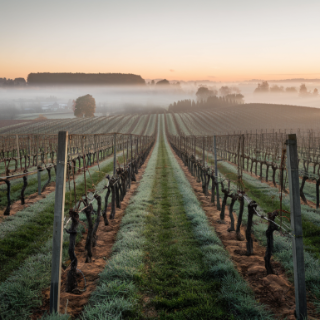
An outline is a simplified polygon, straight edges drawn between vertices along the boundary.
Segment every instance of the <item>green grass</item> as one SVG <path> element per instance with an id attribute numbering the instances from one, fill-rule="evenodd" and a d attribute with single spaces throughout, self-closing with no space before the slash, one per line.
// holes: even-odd
<path id="1" fill-rule="evenodd" d="M 246 193 L 251 199 L 255 200 L 262 209 L 266 212 L 272 212 L 276 209 L 280 209 L 280 202 L 278 198 L 273 198 L 263 189 L 254 186 L 243 179 L 243 182 Z M 302 216 L 303 239 L 304 243 L 305 249 L 314 255 L 318 259 L 320 259 L 320 227 L 319 227 L 308 221 Z M 226 167 L 219 163 L 218 166 L 219 172 L 235 183 L 237 182 L 237 175 L 234 173 L 229 171 Z M 283 209 L 290 212 L 290 208 L 283 204 Z M 289 218 L 289 214 L 284 213 L 282 214 Z M 289 224 L 287 219 L 285 219 L 288 225 Z"/>
<path id="2" fill-rule="evenodd" d="M 9 233 L 6 237 L 0 240 L 0 282 L 4 281 L 10 274 L 14 270 L 30 255 L 36 253 L 39 248 L 52 236 L 54 213 L 54 203 L 50 203 L 38 214 L 31 220 L 22 226 L 17 230 Z M 106 173 L 111 171 L 113 167 L 113 162 L 99 168 L 105 173 L 97 172 L 91 172 L 91 179 L 87 174 L 86 189 L 92 188 L 92 183 L 96 184 L 103 179 Z M 71 190 L 72 196 L 68 190 L 65 196 L 65 214 L 67 213 L 70 206 L 74 205 L 73 198 L 73 190 Z M 85 194 L 85 183 L 83 182 L 76 185 L 76 194 L 78 199 Z M 121 163 L 123 161 L 122 157 L 118 157 L 118 161 Z M 63 245 L 68 247 L 68 242 Z"/>
<path id="3" fill-rule="evenodd" d="M 146 219 L 145 236 L 146 238 L 144 264 L 138 285 L 141 299 L 140 307 L 132 317 L 134 319 L 143 319 L 148 317 L 147 312 L 155 309 L 155 314 L 149 314 L 150 318 L 171 319 L 230 319 L 234 318 L 226 311 L 226 305 L 219 300 L 220 283 L 207 277 L 208 268 L 203 261 L 203 255 L 198 246 L 198 242 L 193 235 L 191 223 L 187 218 L 179 190 L 173 172 L 163 140 L 161 139 L 154 186 L 152 191 L 153 203 L 148 209 L 149 213 Z M 148 303 L 143 302 L 147 298 Z"/>

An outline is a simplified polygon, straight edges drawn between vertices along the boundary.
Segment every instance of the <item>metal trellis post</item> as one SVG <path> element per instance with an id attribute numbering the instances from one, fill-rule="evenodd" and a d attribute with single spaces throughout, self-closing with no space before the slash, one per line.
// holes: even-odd
<path id="1" fill-rule="evenodd" d="M 63 232 L 64 212 L 66 175 L 67 153 L 67 144 L 68 132 L 64 131 L 60 131 L 58 134 L 58 142 L 56 183 L 56 188 L 54 210 L 53 240 L 52 255 L 52 269 L 51 276 L 50 299 L 50 313 L 59 312 L 60 302 L 61 271 L 62 257 Z"/>
<path id="2" fill-rule="evenodd" d="M 218 173 L 217 158 L 216 141 L 216 136 L 214 136 L 214 155 L 215 171 L 215 178 L 217 189 L 216 187 L 217 204 L 217 209 L 220 210 L 221 210 L 220 205 L 219 190 Z"/>
<path id="3" fill-rule="evenodd" d="M 289 183 L 290 201 L 291 221 L 291 225 L 293 232 L 292 244 L 293 256 L 294 281 L 295 289 L 296 313 L 297 319 L 301 320 L 307 318 L 307 305 L 306 296 L 305 273 L 304 263 L 303 240 L 300 197 L 299 178 L 298 164 L 297 141 L 296 134 L 289 134 L 286 141 L 287 149 L 287 164 Z"/>
<path id="4" fill-rule="evenodd" d="M 116 138 L 116 134 L 114 134 L 114 156 L 113 171 L 113 176 L 115 176 L 116 172 L 116 155 L 117 151 Z"/>

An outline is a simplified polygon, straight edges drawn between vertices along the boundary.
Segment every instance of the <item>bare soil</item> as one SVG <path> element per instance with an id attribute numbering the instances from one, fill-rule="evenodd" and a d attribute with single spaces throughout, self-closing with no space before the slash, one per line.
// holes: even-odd
<path id="1" fill-rule="evenodd" d="M 190 183 L 208 218 L 229 254 L 235 266 L 239 272 L 248 283 L 254 292 L 256 300 L 265 305 L 275 315 L 276 319 L 283 319 L 294 320 L 295 302 L 295 296 L 294 287 L 287 277 L 284 269 L 280 263 L 272 260 L 272 265 L 276 274 L 267 275 L 264 258 L 266 248 L 260 245 L 253 235 L 253 248 L 254 254 L 250 256 L 245 256 L 246 248 L 246 241 L 237 241 L 236 232 L 227 232 L 230 225 L 229 209 L 226 207 L 225 224 L 221 223 L 220 218 L 220 211 L 211 202 L 211 191 L 209 196 L 205 196 L 202 191 L 202 187 L 190 173 L 187 168 L 173 150 L 172 150 L 187 179 Z M 308 313 L 309 319 L 320 319 L 320 315 L 315 313 L 315 306 L 308 300 Z M 242 226 L 241 233 L 245 240 L 245 232 L 246 228 Z M 235 222 L 238 218 L 234 215 Z"/>
<path id="2" fill-rule="evenodd" d="M 113 245 L 115 241 L 117 233 L 120 227 L 121 220 L 125 213 L 125 210 L 129 203 L 130 198 L 134 195 L 141 179 L 144 173 L 153 150 L 151 150 L 148 157 L 136 176 L 136 182 L 131 182 L 131 186 L 121 204 L 121 209 L 116 208 L 115 219 L 109 221 L 109 226 L 105 226 L 102 218 L 97 233 L 98 238 L 96 246 L 93 249 L 93 258 L 91 263 L 85 263 L 86 255 L 85 245 L 87 232 L 85 233 L 83 238 L 76 246 L 75 251 L 78 261 L 78 266 L 77 268 L 81 270 L 86 280 L 86 289 L 84 292 L 80 291 L 84 288 L 84 281 L 81 273 L 77 276 L 79 277 L 78 292 L 74 293 L 65 292 L 67 281 L 67 276 L 70 266 L 66 270 L 62 270 L 60 300 L 60 313 L 67 313 L 73 318 L 79 315 L 82 311 L 84 307 L 88 302 L 91 294 L 96 288 L 99 279 L 99 275 L 105 267 L 111 254 Z M 41 318 L 45 311 L 49 312 L 50 302 L 50 287 L 42 290 L 43 302 L 42 306 L 33 310 L 32 320 Z M 111 210 L 108 208 L 108 216 Z"/>

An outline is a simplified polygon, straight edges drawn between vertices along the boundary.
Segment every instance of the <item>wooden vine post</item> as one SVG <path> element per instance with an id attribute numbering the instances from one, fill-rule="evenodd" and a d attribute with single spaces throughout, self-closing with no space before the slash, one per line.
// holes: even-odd
<path id="1" fill-rule="evenodd" d="M 41 173 L 39 169 L 38 168 L 38 158 L 39 142 L 40 137 L 38 134 L 36 137 L 36 165 L 38 172 L 37 172 L 38 188 L 38 194 L 41 195 Z"/>
<path id="2" fill-rule="evenodd" d="M 131 160 L 130 160 L 132 163 L 133 155 L 133 145 L 132 138 L 132 134 L 130 134 L 130 141 L 131 155 Z"/>
<path id="3" fill-rule="evenodd" d="M 302 226 L 301 211 L 300 196 L 299 179 L 298 162 L 297 141 L 296 134 L 289 134 L 286 141 L 287 151 L 287 165 L 290 197 L 291 225 L 293 232 L 292 244 L 293 254 L 294 283 L 295 287 L 296 315 L 298 320 L 307 319 L 307 314 L 306 287 L 305 282 L 304 254 L 303 249 L 303 237 Z"/>
<path id="4" fill-rule="evenodd" d="M 217 209 L 220 210 L 221 210 L 220 205 L 219 190 L 218 173 L 217 158 L 216 141 L 216 137 L 215 135 L 213 141 L 214 155 L 215 173 L 215 177 L 216 187 L 217 205 Z"/>
<path id="5" fill-rule="evenodd" d="M 116 138 L 116 134 L 114 134 L 114 142 L 113 140 L 114 145 L 114 149 L 113 152 L 114 150 L 114 154 L 113 169 L 113 176 L 115 176 L 116 170 L 116 155 L 117 151 Z"/>
<path id="6" fill-rule="evenodd" d="M 136 150 L 136 156 L 138 156 L 139 152 L 139 137 L 137 137 Z"/>
<path id="7" fill-rule="evenodd" d="M 67 149 L 68 131 L 60 131 L 58 134 L 58 141 L 56 181 L 54 212 L 53 238 L 52 257 L 51 285 L 50 290 L 50 313 L 59 312 L 60 302 L 61 271 L 62 257 L 63 231 L 64 213 L 65 194 L 65 190 L 67 155 Z"/>
<path id="8" fill-rule="evenodd" d="M 205 137 L 203 137 L 202 146 L 203 152 L 203 156 L 202 163 L 203 161 L 203 166 L 205 166 Z"/>
<path id="9" fill-rule="evenodd" d="M 96 155 L 96 161 L 99 165 L 99 152 L 98 141 L 99 137 L 98 135 L 94 135 L 94 147 Z"/>

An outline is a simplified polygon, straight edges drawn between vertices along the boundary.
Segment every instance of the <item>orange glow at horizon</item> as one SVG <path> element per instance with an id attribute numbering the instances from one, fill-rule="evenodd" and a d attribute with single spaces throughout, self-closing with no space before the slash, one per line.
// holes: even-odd
<path id="1" fill-rule="evenodd" d="M 26 65 L 17 63 L 8 63 L 1 67 L 0 76 L 12 79 L 22 77 L 26 79 L 29 73 L 46 72 L 51 72 L 94 73 L 131 73 L 139 75 L 144 79 L 162 79 L 182 81 L 197 81 L 206 80 L 214 82 L 231 82 L 248 81 L 253 79 L 264 80 L 279 80 L 297 78 L 313 79 L 320 78 L 320 73 L 309 72 L 313 70 L 306 70 L 306 72 L 286 73 L 285 70 L 277 71 L 280 69 L 272 70 L 275 72 L 270 72 L 271 68 L 257 72 L 246 70 L 237 70 L 234 67 L 233 70 L 212 68 L 212 72 L 208 72 L 205 67 L 196 69 L 176 69 L 167 67 L 167 69 L 147 66 L 140 65 L 140 67 L 124 66 L 121 62 L 118 66 L 115 64 L 109 67 L 103 67 L 104 63 L 98 62 L 96 66 L 92 65 L 85 66 L 82 62 L 78 64 L 72 63 L 65 63 L 57 62 L 56 66 L 52 62 L 47 64 L 34 62 Z"/>
<path id="2" fill-rule="evenodd" d="M 13 78 L 22 77 L 26 78 L 30 72 L 134 73 L 145 79 L 162 79 L 188 81 L 207 80 L 225 82 L 247 81 L 252 79 L 275 80 L 295 78 L 320 78 L 320 67 L 318 61 L 320 46 L 318 40 L 320 1 L 308 0 L 308 5 L 302 2 L 293 3 L 289 0 L 271 1 L 267 3 L 248 0 L 242 1 L 226 0 L 222 2 L 203 0 L 196 2 L 189 0 L 183 2 L 164 0 L 159 3 L 145 0 L 108 2 L 100 0 L 85 2 L 73 0 L 66 1 L 58 0 L 53 3 L 36 0 L 16 4 L 12 1 L 7 1 L 2 5 L 0 15 L 0 29 L 7 31 L 1 33 L 0 70 L 0 77 Z"/>

